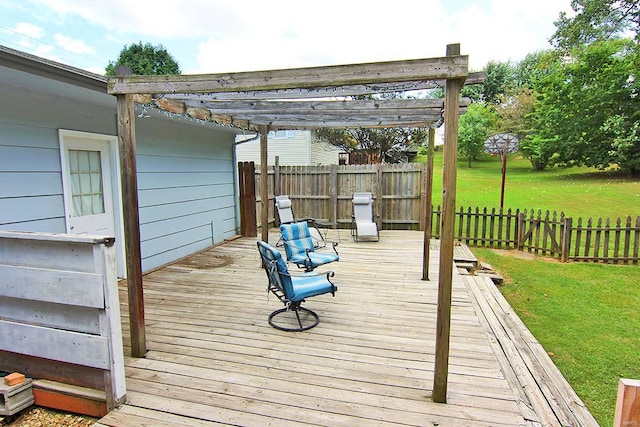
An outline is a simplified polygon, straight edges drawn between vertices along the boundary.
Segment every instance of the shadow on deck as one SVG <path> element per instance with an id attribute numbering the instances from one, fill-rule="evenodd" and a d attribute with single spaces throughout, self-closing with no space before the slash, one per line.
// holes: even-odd
<path id="1" fill-rule="evenodd" d="M 479 287 L 454 272 L 448 404 L 436 404 L 431 401 L 435 344 L 438 260 L 437 245 L 432 245 L 430 281 L 422 281 L 422 232 L 382 231 L 380 242 L 354 243 L 346 230 L 329 230 L 329 238 L 342 238 L 339 247 L 341 261 L 330 265 L 339 289 L 334 299 L 329 295 L 315 297 L 304 304 L 320 314 L 320 324 L 309 332 L 286 333 L 269 327 L 266 316 L 282 304 L 266 292 L 266 279 L 253 238 L 243 238 L 229 242 L 144 276 L 144 288 L 148 352 L 145 359 L 126 358 L 127 403 L 100 420 L 97 426 L 212 426 L 216 425 L 273 426 L 523 426 L 598 425 L 585 416 L 574 423 L 575 417 L 553 415 L 554 398 L 549 399 L 526 382 L 524 392 L 518 378 L 526 366 L 509 351 L 491 325 L 496 323 L 484 310 L 497 304 L 486 299 L 497 300 L 487 286 Z M 121 287 L 122 314 L 127 314 L 126 285 Z M 128 346 L 128 318 L 123 318 L 124 344 Z M 553 383 L 565 381 L 553 371 Z"/>

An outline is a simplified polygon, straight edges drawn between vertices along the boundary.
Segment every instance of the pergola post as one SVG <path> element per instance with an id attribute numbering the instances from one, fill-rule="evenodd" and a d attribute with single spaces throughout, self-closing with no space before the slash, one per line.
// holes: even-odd
<path id="1" fill-rule="evenodd" d="M 426 176 L 423 181 L 425 186 L 424 215 L 424 234 L 423 257 L 423 271 L 422 280 L 429 280 L 430 246 L 430 239 L 432 231 L 431 221 L 432 213 L 433 174 L 435 145 L 435 129 L 430 125 L 428 136 L 428 143 Z"/>
<path id="2" fill-rule="evenodd" d="M 261 174 L 260 185 L 261 211 L 261 240 L 268 243 L 268 233 L 269 231 L 268 222 L 268 147 L 267 140 L 268 142 L 268 134 L 269 130 L 268 126 L 263 125 L 259 127 L 260 133 L 260 162 Z"/>
<path id="3" fill-rule="evenodd" d="M 146 353 L 146 341 L 141 259 L 139 213 L 137 181 L 136 147 L 135 132 L 135 109 L 132 95 L 117 95 L 118 134 L 120 158 L 123 205 L 125 246 L 126 253 L 128 300 L 130 329 L 131 353 L 133 357 L 144 357 Z"/>
<path id="4" fill-rule="evenodd" d="M 446 403 L 447 396 L 451 311 L 454 238 L 455 232 L 455 207 L 457 164 L 457 148 L 459 105 L 460 90 L 464 82 L 461 78 L 446 79 L 444 120 L 445 126 L 445 136 L 443 166 L 443 186 L 440 253 L 437 322 L 433 395 L 433 402 Z M 460 55 L 460 44 L 452 44 L 447 46 L 447 56 L 453 56 Z"/>

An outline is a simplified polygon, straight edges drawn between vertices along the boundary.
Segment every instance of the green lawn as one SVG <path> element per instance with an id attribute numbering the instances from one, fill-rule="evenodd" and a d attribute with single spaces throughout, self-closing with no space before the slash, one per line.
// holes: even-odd
<path id="1" fill-rule="evenodd" d="M 538 258 L 531 260 L 501 255 L 490 249 L 474 248 L 474 253 L 502 273 L 507 280 L 501 291 L 528 327 L 549 353 L 556 364 L 602 426 L 609 426 L 613 424 L 618 382 L 620 378 L 640 378 L 640 266 L 621 266 L 581 263 L 560 263 Z M 590 168 L 552 169 L 541 172 L 533 171 L 528 161 L 516 158 L 508 158 L 505 197 L 505 208 L 545 210 L 562 212 L 574 218 L 614 218 L 640 215 L 640 181 L 611 172 L 599 172 Z M 456 206 L 498 208 L 500 200 L 501 164 L 498 158 L 487 156 L 468 167 L 464 161 L 458 164 Z M 434 160 L 436 167 L 434 174 L 434 205 L 440 204 L 442 183 L 442 153 L 437 153 Z"/>
<path id="2" fill-rule="evenodd" d="M 544 260 L 529 260 L 497 254 L 490 249 L 473 248 L 475 255 L 492 265 L 507 277 L 507 285 L 500 288 L 503 294 L 534 335 L 551 355 L 554 362 L 590 410 L 601 426 L 612 426 L 618 383 L 619 378 L 640 379 L 640 282 L 640 266 L 617 266 L 598 264 L 549 262 Z"/>
<path id="3" fill-rule="evenodd" d="M 534 171 L 528 160 L 511 156 L 507 162 L 507 167 L 504 204 L 505 209 L 529 209 L 563 212 L 569 217 L 598 218 L 635 216 L 640 215 L 640 179 L 633 180 L 626 176 L 613 172 L 601 172 L 586 167 L 562 169 L 556 168 L 543 171 Z M 459 162 L 456 201 L 456 206 L 499 208 L 501 189 L 501 162 L 498 157 L 485 155 L 481 160 L 472 162 L 472 167 L 468 168 L 466 162 Z M 442 153 L 436 153 L 434 160 L 434 205 L 441 204 L 442 174 Z"/>

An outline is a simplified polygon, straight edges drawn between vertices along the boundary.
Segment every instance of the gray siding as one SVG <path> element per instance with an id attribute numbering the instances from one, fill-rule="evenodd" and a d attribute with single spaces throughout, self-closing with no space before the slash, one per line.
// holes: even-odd
<path id="1" fill-rule="evenodd" d="M 213 130 L 209 127 L 179 122 L 175 120 L 141 119 L 136 123 L 137 142 L 138 182 L 143 270 L 147 270 L 170 262 L 236 235 L 235 187 L 233 161 L 233 134 Z"/>
<path id="2" fill-rule="evenodd" d="M 31 231 L 61 233 L 66 233 L 59 147 L 58 129 L 62 128 L 115 135 L 115 101 L 112 109 L 99 105 L 82 104 L 72 99 L 63 97 L 58 94 L 47 94 L 23 88 L 18 89 L 5 81 L 12 81 L 23 73 L 0 67 L 0 114 L 0 229 L 14 231 Z M 57 83 L 56 87 L 58 91 L 67 86 L 70 93 L 78 89 L 63 83 Z M 37 82 L 43 79 L 34 77 L 34 86 L 39 86 Z"/>
<path id="3" fill-rule="evenodd" d="M 147 271 L 185 256 L 235 235 L 237 228 L 234 160 L 233 155 L 235 131 L 229 128 L 217 128 L 185 119 L 171 119 L 159 113 L 151 117 L 136 119 L 137 152 L 143 270 Z M 0 102 L 0 230 L 60 233 L 66 232 L 58 129 L 67 129 L 109 135 L 117 135 L 115 97 L 59 82 L 47 83 L 46 79 L 0 66 L 0 97 L 11 102 Z"/>

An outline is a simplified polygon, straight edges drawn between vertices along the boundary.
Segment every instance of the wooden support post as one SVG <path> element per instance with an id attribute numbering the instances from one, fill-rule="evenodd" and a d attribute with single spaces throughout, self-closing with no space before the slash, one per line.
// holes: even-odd
<path id="1" fill-rule="evenodd" d="M 625 427 L 640 426 L 640 380 L 620 379 L 619 383 L 617 400 L 614 421 L 614 427 Z"/>
<path id="2" fill-rule="evenodd" d="M 331 208 L 332 206 L 330 221 L 334 229 L 338 228 L 338 183 L 337 179 L 338 173 L 338 165 L 333 164 L 330 168 L 330 188 Z"/>
<path id="3" fill-rule="evenodd" d="M 267 146 L 269 127 L 264 125 L 260 127 L 260 163 L 261 173 L 260 186 L 261 208 L 261 238 L 263 241 L 268 243 L 269 226 L 268 221 L 268 148 Z"/>
<path id="4" fill-rule="evenodd" d="M 430 246 L 430 240 L 432 229 L 431 225 L 432 217 L 432 208 L 433 176 L 435 144 L 435 130 L 433 127 L 429 127 L 428 144 L 428 155 L 426 171 L 423 172 L 423 181 L 425 189 L 423 206 L 424 212 L 424 229 L 423 260 L 423 271 L 422 280 L 429 280 Z"/>
<path id="5" fill-rule="evenodd" d="M 383 201 L 383 196 L 382 192 L 383 187 L 382 183 L 383 171 L 383 165 L 380 163 L 376 163 L 375 168 L 376 172 L 375 183 L 374 182 L 375 187 L 373 191 L 374 193 L 374 214 L 377 212 L 379 216 L 377 223 L 378 230 L 382 230 L 384 222 L 385 214 L 383 211 L 384 206 Z"/>
<path id="6" fill-rule="evenodd" d="M 457 147 L 459 104 L 460 90 L 464 82 L 462 79 L 447 79 L 445 93 L 445 109 L 444 113 L 445 135 L 443 166 L 443 196 L 439 275 L 435 363 L 433 393 L 433 402 L 446 403 L 447 397 L 450 333 L 454 241 L 455 231 L 455 208 L 457 165 Z M 447 56 L 456 56 L 460 54 L 460 44 L 447 45 Z"/>
<path id="7" fill-rule="evenodd" d="M 131 351 L 132 357 L 144 357 L 146 353 L 146 340 L 141 259 L 139 213 L 137 181 L 136 147 L 135 132 L 135 109 L 132 95 L 117 95 L 118 132 L 123 200 L 124 230 L 126 254 L 128 297 L 130 331 Z"/>

